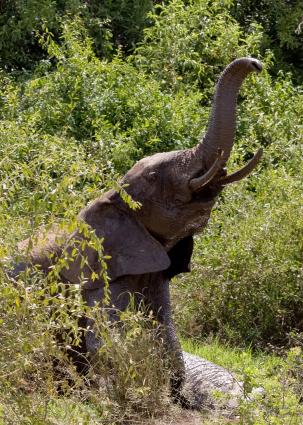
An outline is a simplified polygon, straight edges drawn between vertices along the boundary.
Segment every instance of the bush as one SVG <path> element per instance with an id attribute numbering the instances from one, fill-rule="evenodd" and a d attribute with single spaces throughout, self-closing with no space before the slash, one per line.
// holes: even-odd
<path id="1" fill-rule="evenodd" d="M 175 94 L 161 92 L 160 84 L 118 56 L 112 62 L 100 61 L 93 53 L 92 44 L 79 20 L 65 22 L 62 46 L 54 42 L 50 35 L 46 34 L 42 42 L 47 47 L 49 55 L 57 61 L 56 69 L 52 72 L 49 64 L 40 65 L 32 79 L 17 87 L 12 83 L 6 83 L 2 99 L 4 116 L 9 120 L 18 120 L 19 125 L 24 125 L 31 133 L 63 137 L 78 140 L 79 151 L 83 151 L 88 159 L 105 164 L 119 172 L 124 172 L 140 157 L 161 150 L 170 150 L 175 147 L 185 147 L 196 141 L 200 130 L 200 117 L 199 94 L 181 91 Z"/>
<path id="2" fill-rule="evenodd" d="M 262 34 L 256 25 L 249 34 L 244 34 L 238 24 L 227 11 L 231 1 L 211 2 L 205 0 L 190 2 L 185 2 L 181 0 L 173 0 L 166 5 L 158 6 L 157 13 L 149 14 L 153 24 L 144 30 L 144 36 L 135 53 L 131 58 L 139 68 L 151 73 L 161 84 L 164 90 L 170 89 L 177 90 L 184 85 L 188 90 L 192 87 L 205 91 L 203 100 L 208 98 L 213 91 L 213 85 L 222 69 L 222 64 L 227 64 L 237 57 L 246 56 L 259 56 L 259 45 Z"/>
<path id="3" fill-rule="evenodd" d="M 298 60 L 302 55 L 302 50 L 303 46 L 302 39 L 302 26 L 303 6 L 300 0 L 285 1 L 279 0 L 273 2 L 270 0 L 263 0 L 257 4 L 254 0 L 237 0 L 232 3 L 230 11 L 244 29 L 249 30 L 252 24 L 256 23 L 261 24 L 263 29 L 262 44 L 263 49 L 269 49 L 274 52 L 275 58 L 275 63 L 272 71 L 277 72 L 282 68 L 287 71 L 292 71 L 299 82 L 302 83 L 302 61 Z"/>
<path id="4" fill-rule="evenodd" d="M 285 74 L 281 71 L 278 77 L 274 79 L 270 76 L 268 72 L 264 72 L 253 80 L 248 80 L 242 91 L 245 94 L 246 102 L 241 103 L 239 112 L 238 137 L 235 150 L 238 161 L 239 155 L 245 158 L 261 144 L 264 148 L 266 154 L 262 161 L 263 167 L 273 166 L 274 168 L 285 167 L 290 174 L 297 175 L 301 167 L 303 133 L 302 132 L 303 124 L 302 119 L 303 111 L 302 107 L 303 103 L 303 94 L 302 87 L 293 85 L 290 74 Z M 268 56 L 266 65 L 268 68 L 272 62 Z"/>
<path id="5" fill-rule="evenodd" d="M 48 22 L 49 27 L 53 29 L 56 24 L 56 11 L 55 2 L 50 2 L 46 0 L 39 1 L 35 0 L 28 0 L 26 3 L 22 0 L 5 0 L 1 2 L 0 11 L 0 66 L 6 69 L 14 70 L 16 68 L 31 67 L 32 63 L 40 59 L 42 52 L 35 38 L 34 31 L 40 29 L 44 22 Z"/>
<path id="6" fill-rule="evenodd" d="M 292 177 L 280 168 L 279 170 L 268 169 L 252 183 L 242 182 L 240 192 L 236 186 L 228 190 L 223 203 L 213 216 L 212 222 L 203 238 L 197 240 L 194 271 L 189 277 L 184 277 L 178 282 L 180 286 L 175 288 L 177 310 L 176 317 L 181 332 L 194 337 L 202 337 L 211 333 L 219 335 L 224 339 L 240 345 L 244 343 L 253 345 L 284 344 L 288 341 L 288 334 L 293 329 L 303 332 L 302 254 L 303 248 L 302 233 L 303 229 L 301 193 L 302 177 Z M 244 190 L 254 187 L 254 191 Z"/>
<path id="7" fill-rule="evenodd" d="M 102 383 L 105 387 L 112 406 L 108 406 L 116 420 L 115 423 L 120 423 L 140 421 L 144 418 L 160 416 L 169 408 L 170 398 L 170 373 L 163 343 L 157 336 L 159 332 L 159 325 L 151 315 L 147 316 L 143 311 L 135 312 L 130 304 L 129 310 L 121 313 L 119 318 L 121 322 L 113 325 L 106 321 L 106 316 L 99 316 L 95 323 L 96 334 L 101 338 L 104 344 L 100 349 L 98 355 L 92 361 L 94 371 L 100 374 Z M 96 404 L 100 394 L 95 394 L 96 401 Z"/>
<path id="8" fill-rule="evenodd" d="M 141 37 L 144 26 L 148 24 L 147 14 L 153 7 L 153 0 L 131 0 L 114 2 L 110 0 L 100 2 L 96 0 L 85 2 L 78 0 L 60 0 L 54 1 L 38 0 L 3 0 L 0 6 L 0 66 L 9 70 L 33 69 L 43 56 L 47 57 L 39 45 L 37 34 L 47 29 L 53 33 L 58 43 L 62 34 L 61 24 L 65 17 L 77 16 L 82 18 L 89 33 L 94 38 L 94 48 L 98 56 L 109 58 L 121 48 L 127 53 L 132 50 Z"/>
<path id="9" fill-rule="evenodd" d="M 118 424 L 150 417 L 163 416 L 167 411 L 169 403 L 169 371 L 162 341 L 154 339 L 158 329 L 155 321 L 141 312 L 135 313 L 131 308 L 120 315 L 123 322 L 112 324 L 107 318 L 106 309 L 100 314 L 100 307 L 88 308 L 83 305 L 80 288 L 76 285 L 67 289 L 65 284 L 59 284 L 54 274 L 46 279 L 37 272 L 29 277 L 23 276 L 14 287 L 5 274 L 1 272 L 0 301 L 0 336 L 1 340 L 0 361 L 1 366 L 0 385 L 0 421 L 4 415 L 6 424 L 52 424 L 55 419 L 62 417 L 62 423 L 67 424 L 74 418 L 75 425 L 82 419 L 91 424 L 103 422 Z M 76 349 L 86 330 L 80 327 L 79 318 L 85 316 L 92 318 L 95 322 L 96 335 L 105 343 L 96 355 L 90 359 L 91 365 L 88 375 L 79 375 L 67 353 L 67 349 Z"/>

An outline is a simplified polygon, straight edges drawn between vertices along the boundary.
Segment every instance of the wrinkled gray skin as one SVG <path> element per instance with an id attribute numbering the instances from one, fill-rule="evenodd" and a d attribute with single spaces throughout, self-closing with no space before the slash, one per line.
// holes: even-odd
<path id="1" fill-rule="evenodd" d="M 214 410 L 226 416 L 232 417 L 238 414 L 238 409 L 240 402 L 244 400 L 249 401 L 254 401 L 259 400 L 265 396 L 265 390 L 261 387 L 253 387 L 249 394 L 244 389 L 244 383 L 238 380 L 234 374 L 222 367 L 215 364 L 196 355 L 183 352 L 183 356 L 185 364 L 185 381 L 181 392 L 182 396 L 186 399 L 189 407 L 198 410 Z"/>
<path id="2" fill-rule="evenodd" d="M 173 396 L 177 397 L 184 380 L 185 368 L 181 349 L 176 334 L 171 312 L 169 289 L 169 280 L 179 273 L 188 271 L 193 245 L 193 235 L 199 232 L 206 226 L 212 209 L 219 194 L 225 185 L 241 179 L 251 172 L 261 157 L 261 151 L 241 170 L 227 177 L 224 167 L 229 157 L 234 140 L 236 120 L 236 101 L 241 84 L 249 73 L 261 71 L 262 65 L 254 58 L 242 58 L 234 61 L 223 72 L 217 84 L 210 121 L 205 136 L 197 146 L 191 149 L 156 154 L 145 158 L 136 163 L 124 177 L 122 181 L 131 197 L 143 205 L 140 209 L 133 211 L 123 202 L 117 192 L 111 190 L 88 205 L 79 215 L 79 220 L 83 220 L 93 228 L 97 237 L 104 237 L 104 252 L 112 257 L 108 262 L 108 273 L 110 277 L 111 302 L 112 306 L 111 317 L 115 320 L 115 311 L 125 309 L 129 300 L 129 294 L 136 294 L 138 303 L 143 300 L 155 313 L 159 322 L 164 325 L 165 333 L 164 338 L 173 363 L 172 390 Z M 78 246 L 78 256 L 70 262 L 69 266 L 61 271 L 62 281 L 69 283 L 82 283 L 83 297 L 89 306 L 102 301 L 104 283 L 101 277 L 93 281 L 91 272 L 101 273 L 101 267 L 96 251 L 87 247 L 82 250 Z M 83 238 L 82 233 L 76 231 L 72 235 L 68 235 L 64 243 L 57 243 L 55 233 L 50 233 L 30 251 L 30 263 L 40 265 L 46 274 L 54 259 L 50 260 L 49 253 L 55 254 L 58 259 L 64 250 L 71 253 L 74 242 Z M 100 341 L 96 339 L 94 333 L 91 331 L 86 334 L 83 351 L 94 353 L 100 345 Z M 87 265 L 81 267 L 81 258 L 83 254 L 87 259 Z M 19 264 L 15 270 L 15 276 L 26 264 Z M 26 249 L 28 241 L 20 243 L 20 249 Z M 89 321 L 86 325 L 93 326 Z"/>
<path id="3" fill-rule="evenodd" d="M 184 359 L 186 371 L 185 381 L 182 390 L 182 394 L 191 408 L 199 410 L 219 410 L 229 416 L 234 416 L 239 403 L 244 397 L 243 383 L 238 381 L 232 373 L 225 369 L 209 361 L 192 354 L 184 353 Z"/>

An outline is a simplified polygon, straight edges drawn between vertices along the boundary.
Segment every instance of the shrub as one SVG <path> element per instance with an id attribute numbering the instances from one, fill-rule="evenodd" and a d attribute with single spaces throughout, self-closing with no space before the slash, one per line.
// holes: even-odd
<path id="1" fill-rule="evenodd" d="M 92 360 L 93 370 L 100 374 L 102 383 L 105 387 L 112 406 L 108 406 L 109 410 L 118 423 L 133 422 L 143 420 L 144 418 L 160 416 L 169 408 L 169 368 L 164 349 L 163 342 L 159 338 L 159 325 L 151 315 L 147 316 L 143 311 L 135 312 L 131 305 L 128 310 L 120 314 L 120 322 L 113 325 L 106 321 L 106 316 L 100 316 L 95 322 L 96 333 L 102 340 L 104 344 L 100 349 L 98 355 Z M 98 393 L 92 396 L 97 401 L 99 397 Z"/>
<path id="2" fill-rule="evenodd" d="M 246 101 L 240 104 L 238 131 L 238 139 L 235 150 L 236 154 L 235 158 L 239 159 L 239 155 L 245 158 L 252 150 L 256 150 L 258 145 L 263 145 L 266 154 L 262 161 L 263 167 L 273 166 L 274 168 L 285 167 L 291 175 L 296 175 L 301 168 L 303 127 L 302 117 L 303 113 L 303 94 L 302 87 L 293 85 L 290 74 L 285 74 L 281 71 L 278 77 L 274 79 L 265 71 L 255 79 L 248 80 L 242 91 L 246 98 Z M 266 67 L 271 67 L 271 61 L 268 56 Z"/>
<path id="3" fill-rule="evenodd" d="M 51 424 L 55 418 L 62 417 L 62 423 L 68 423 L 75 416 L 71 413 L 78 407 L 78 414 L 72 423 L 79 423 L 80 418 L 91 424 L 101 420 L 116 424 L 164 415 L 167 411 L 169 403 L 169 371 L 162 341 L 154 338 L 158 332 L 158 326 L 152 317 L 148 317 L 141 312 L 134 312 L 131 307 L 121 314 L 121 322 L 110 323 L 105 309 L 101 312 L 100 306 L 93 309 L 83 305 L 80 288 L 76 284 L 68 288 L 63 284 L 59 284 L 54 273 L 46 278 L 37 272 L 19 279 L 15 286 L 0 269 L 1 276 L 0 295 L 0 336 L 1 340 L 0 361 L 1 366 L 0 385 L 0 421 L 3 414 L 6 424 Z M 91 361 L 91 366 L 88 375 L 79 375 L 67 353 L 67 349 L 76 349 L 86 331 L 80 327 L 79 318 L 85 316 L 94 319 L 96 335 L 103 341 L 103 345 Z M 82 403 L 86 400 L 87 407 Z"/>
<path id="4" fill-rule="evenodd" d="M 280 168 L 279 170 L 269 169 L 254 180 L 257 185 L 247 182 L 241 182 L 242 190 L 235 186 L 228 190 L 223 203 L 213 216 L 212 222 L 203 238 L 197 240 L 194 271 L 190 276 L 181 278 L 179 282 L 180 288 L 176 287 L 176 304 L 178 308 L 176 315 L 180 331 L 195 337 L 201 337 L 213 333 L 236 344 L 246 343 L 255 345 L 282 344 L 287 342 L 289 333 L 293 328 L 302 331 L 302 255 L 303 247 L 302 232 L 303 228 L 301 195 L 302 177 L 292 177 Z M 244 187 L 254 187 L 253 191 L 243 191 Z"/>
<path id="5" fill-rule="evenodd" d="M 43 57 L 47 57 L 39 45 L 37 33 L 42 32 L 47 28 L 51 31 L 58 43 L 62 34 L 61 24 L 64 16 L 81 16 L 89 33 L 94 38 L 94 48 L 98 56 L 109 58 L 119 49 L 123 49 L 126 53 L 132 50 L 141 37 L 144 26 L 148 24 L 147 14 L 153 7 L 153 0 L 131 0 L 114 2 L 110 0 L 100 2 L 96 0 L 85 2 L 78 0 L 62 0 L 58 1 L 38 0 L 3 0 L 0 6 L 0 67 L 10 70 L 32 69 Z"/>
<path id="6" fill-rule="evenodd" d="M 131 58 L 140 69 L 144 69 L 152 74 L 161 83 L 164 90 L 170 89 L 177 90 L 185 84 L 188 90 L 191 86 L 204 90 L 204 99 L 210 96 L 209 89 L 212 92 L 214 82 L 222 69 L 222 64 L 227 64 L 236 57 L 247 56 L 254 56 L 259 54 L 259 44 L 262 33 L 256 25 L 250 33 L 244 35 L 239 25 L 227 11 L 231 1 L 211 2 L 206 0 L 187 2 L 180 0 L 174 0 L 165 5 L 158 5 L 157 13 L 149 14 L 153 24 L 144 30 L 144 38 Z"/>
<path id="7" fill-rule="evenodd" d="M 92 44 L 79 20 L 65 22 L 64 31 L 64 38 L 61 46 L 54 42 L 50 35 L 46 34 L 43 43 L 47 46 L 49 54 L 58 63 L 52 72 L 50 66 L 45 64 L 46 68 L 38 68 L 36 76 L 17 88 L 11 83 L 7 83 L 2 100 L 4 116 L 11 120 L 18 120 L 18 124 L 24 124 L 32 133 L 63 137 L 78 140 L 79 151 L 85 151 L 86 156 L 97 162 L 101 161 L 105 164 L 112 163 L 117 171 L 124 172 L 140 157 L 157 151 L 169 150 L 175 147 L 184 147 L 196 141 L 200 130 L 200 117 L 201 109 L 199 105 L 200 94 L 181 91 L 175 94 L 163 93 L 158 82 L 154 80 L 118 56 L 111 62 L 101 61 L 94 56 Z M 103 155 L 103 159 L 95 157 L 95 151 L 99 155 Z"/>
<path id="8" fill-rule="evenodd" d="M 275 58 L 275 63 L 272 71 L 278 72 L 282 68 L 285 70 L 291 70 L 299 81 L 302 83 L 302 62 L 297 60 L 302 56 L 302 31 L 301 27 L 302 23 L 303 7 L 301 0 L 295 0 L 287 2 L 282 0 L 278 0 L 274 2 L 267 0 L 257 3 L 251 0 L 240 0 L 232 2 L 230 13 L 235 17 L 242 27 L 248 30 L 253 23 L 261 24 L 263 29 L 262 43 L 263 49 L 269 49 L 274 52 Z"/>

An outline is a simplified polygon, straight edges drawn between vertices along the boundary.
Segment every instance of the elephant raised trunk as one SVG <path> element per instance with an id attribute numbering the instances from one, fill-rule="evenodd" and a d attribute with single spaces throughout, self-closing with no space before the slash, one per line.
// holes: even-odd
<path id="1" fill-rule="evenodd" d="M 211 114 L 206 133 L 202 140 L 194 149 L 194 156 L 201 159 L 205 165 L 207 172 L 203 175 L 190 181 L 190 188 L 195 191 L 199 190 L 209 182 L 216 175 L 219 170 L 223 168 L 229 157 L 232 149 L 235 136 L 236 122 L 236 107 L 238 94 L 242 83 L 248 74 L 252 72 L 260 72 L 262 69 L 262 65 L 257 59 L 251 58 L 241 58 L 233 61 L 223 72 L 217 84 Z M 224 185 L 240 179 L 249 174 L 258 162 L 262 154 L 261 148 L 246 167 L 231 176 L 226 176 L 220 179 L 220 183 Z"/>
<path id="2" fill-rule="evenodd" d="M 216 88 L 212 110 L 207 130 L 203 140 L 198 146 L 198 151 L 212 163 L 216 157 L 218 149 L 221 148 L 224 152 L 224 157 L 225 163 L 228 159 L 232 148 L 235 135 L 236 121 L 236 107 L 239 90 L 244 80 L 250 72 L 260 72 L 262 69 L 262 64 L 257 60 L 253 58 L 240 58 L 235 60 L 230 64 L 226 68 L 219 79 Z"/>

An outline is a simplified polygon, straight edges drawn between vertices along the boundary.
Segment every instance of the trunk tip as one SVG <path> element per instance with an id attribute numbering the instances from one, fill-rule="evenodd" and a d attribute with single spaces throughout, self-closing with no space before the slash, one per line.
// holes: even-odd
<path id="1" fill-rule="evenodd" d="M 258 73 L 262 71 L 263 67 L 262 63 L 258 60 L 253 58 L 251 58 L 251 65 L 255 72 L 259 72 Z"/>
<path id="2" fill-rule="evenodd" d="M 262 71 L 263 67 L 262 63 L 258 59 L 251 57 L 243 57 L 241 58 L 236 59 L 227 67 L 238 67 L 246 69 L 251 72 L 256 72 L 258 73 Z"/>

